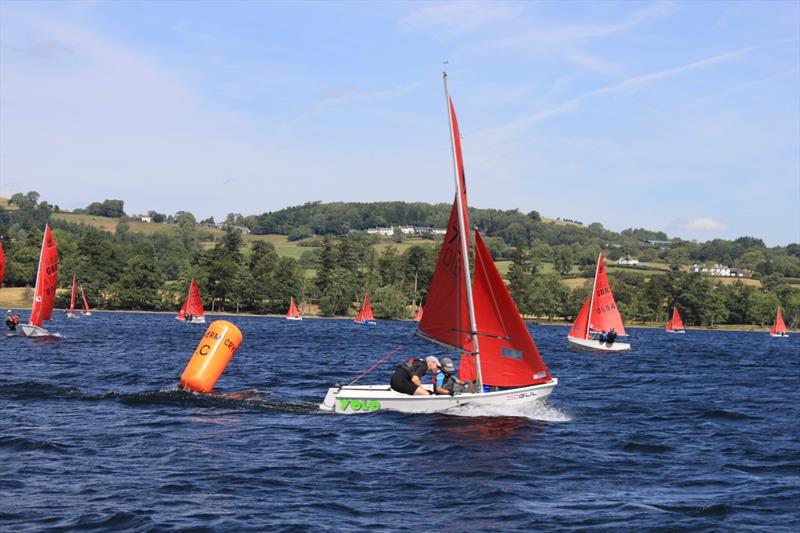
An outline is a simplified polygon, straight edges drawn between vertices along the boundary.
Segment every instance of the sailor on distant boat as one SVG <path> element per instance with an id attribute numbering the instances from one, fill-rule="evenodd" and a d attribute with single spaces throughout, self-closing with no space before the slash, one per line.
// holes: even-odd
<path id="1" fill-rule="evenodd" d="M 431 393 L 422 386 L 421 378 L 428 372 L 435 373 L 440 366 L 439 360 L 434 356 L 428 356 L 425 360 L 421 359 L 411 359 L 397 366 L 390 381 L 390 385 L 392 389 L 398 392 L 409 395 L 430 395 Z"/>
<path id="2" fill-rule="evenodd" d="M 612 345 L 616 340 L 618 336 L 618 335 L 615 330 L 616 329 L 612 327 L 606 336 L 606 341 L 608 345 Z"/>
<path id="3" fill-rule="evenodd" d="M 18 315 L 12 312 L 12 310 L 8 310 L 5 320 L 5 323 L 9 330 L 14 331 L 16 330 L 16 327 L 19 323 L 19 319 Z"/>

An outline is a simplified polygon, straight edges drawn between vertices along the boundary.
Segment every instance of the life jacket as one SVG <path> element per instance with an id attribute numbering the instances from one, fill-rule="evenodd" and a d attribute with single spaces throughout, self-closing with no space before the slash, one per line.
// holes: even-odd
<path id="1" fill-rule="evenodd" d="M 416 375 L 414 371 L 416 366 L 420 364 L 425 365 L 427 372 L 427 364 L 424 360 L 420 359 L 412 358 L 408 358 L 404 363 L 400 364 L 397 368 L 403 368 L 407 373 L 410 380 L 414 375 Z"/>
<path id="2" fill-rule="evenodd" d="M 441 387 L 451 393 L 455 388 L 456 382 L 454 375 L 451 373 L 444 373 L 444 378 Z"/>

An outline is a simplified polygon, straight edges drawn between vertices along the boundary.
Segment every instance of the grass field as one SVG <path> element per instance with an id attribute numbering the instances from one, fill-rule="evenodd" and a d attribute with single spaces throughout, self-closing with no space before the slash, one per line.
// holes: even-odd
<path id="1" fill-rule="evenodd" d="M 21 287 L 2 287 L 0 290 L 0 308 L 5 309 L 13 308 L 17 309 L 22 308 L 31 308 L 32 293 L 32 289 Z"/>

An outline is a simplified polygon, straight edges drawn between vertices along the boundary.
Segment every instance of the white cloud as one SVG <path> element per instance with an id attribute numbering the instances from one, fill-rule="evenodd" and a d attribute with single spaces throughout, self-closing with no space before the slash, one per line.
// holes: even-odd
<path id="1" fill-rule="evenodd" d="M 728 229 L 727 225 L 712 218 L 708 217 L 701 217 L 682 224 L 680 227 L 687 230 L 700 231 L 724 231 Z"/>

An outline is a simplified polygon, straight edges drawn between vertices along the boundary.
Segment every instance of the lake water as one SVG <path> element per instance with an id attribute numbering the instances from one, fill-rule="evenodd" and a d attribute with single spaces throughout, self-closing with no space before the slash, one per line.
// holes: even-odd
<path id="1" fill-rule="evenodd" d="M 412 415 L 384 412 L 359 416 L 326 415 L 316 410 L 329 385 L 350 380 L 411 334 L 413 323 L 381 321 L 374 327 L 358 327 L 348 321 L 307 319 L 298 324 L 275 318 L 227 317 L 241 328 L 245 339 L 214 391 L 219 394 L 248 391 L 244 399 L 197 395 L 176 390 L 177 381 L 206 327 L 179 323 L 168 315 L 101 313 L 69 322 L 59 316 L 48 327 L 65 335 L 58 341 L 0 337 L 0 530 L 285 530 L 496 530 L 586 528 L 594 529 L 799 530 L 800 520 L 800 335 L 774 340 L 766 333 L 704 332 L 670 335 L 658 330 L 633 329 L 632 353 L 603 355 L 570 351 L 565 341 L 566 327 L 532 326 L 535 341 L 559 383 L 547 406 L 527 412 Z M 395 358 L 444 353 L 416 340 Z M 387 364 L 362 380 L 367 383 L 386 382 L 394 364 Z"/>

